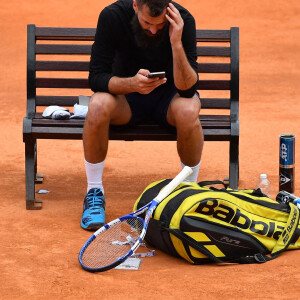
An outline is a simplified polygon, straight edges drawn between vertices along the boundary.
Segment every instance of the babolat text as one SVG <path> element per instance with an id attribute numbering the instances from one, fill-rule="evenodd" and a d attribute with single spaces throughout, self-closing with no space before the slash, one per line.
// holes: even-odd
<path id="1" fill-rule="evenodd" d="M 228 206 L 223 204 L 219 204 L 219 201 L 216 199 L 206 199 L 206 201 L 201 202 L 195 212 L 205 215 L 210 215 L 217 219 L 237 227 L 238 228 L 246 230 L 248 229 L 254 233 L 259 234 L 263 236 L 272 237 L 277 240 L 278 240 L 283 231 L 284 227 L 275 224 L 275 222 L 267 222 L 251 220 L 247 215 L 242 213 L 239 208 L 235 210 Z"/>

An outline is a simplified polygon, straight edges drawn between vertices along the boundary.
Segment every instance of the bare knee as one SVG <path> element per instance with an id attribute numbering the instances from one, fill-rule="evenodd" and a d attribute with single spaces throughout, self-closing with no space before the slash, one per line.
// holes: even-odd
<path id="1" fill-rule="evenodd" d="M 91 98 L 89 105 L 88 114 L 87 112 L 86 121 L 88 122 L 97 125 L 101 124 L 105 122 L 109 122 L 112 110 L 113 110 L 115 99 L 114 101 L 114 96 L 108 93 L 95 93 Z"/>
<path id="2" fill-rule="evenodd" d="M 179 101 L 174 102 L 172 106 L 170 108 L 170 112 L 174 124 L 173 125 L 177 127 L 181 127 L 186 129 L 189 130 L 196 126 L 200 126 L 199 115 L 201 107 L 200 101 L 199 100 L 195 98 L 187 99 L 182 98 L 180 99 L 176 99 Z"/>

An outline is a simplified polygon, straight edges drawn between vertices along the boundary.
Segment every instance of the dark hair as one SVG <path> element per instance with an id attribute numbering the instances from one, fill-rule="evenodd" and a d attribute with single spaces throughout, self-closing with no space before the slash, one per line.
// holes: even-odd
<path id="1" fill-rule="evenodd" d="M 138 6 L 140 7 L 146 4 L 147 5 L 149 9 L 149 13 L 151 17 L 156 17 L 160 16 L 163 12 L 168 6 L 171 1 L 172 3 L 172 0 L 136 0 Z"/>

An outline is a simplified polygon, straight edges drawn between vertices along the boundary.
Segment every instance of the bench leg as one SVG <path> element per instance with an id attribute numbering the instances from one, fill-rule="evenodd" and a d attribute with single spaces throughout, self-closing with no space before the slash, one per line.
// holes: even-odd
<path id="1" fill-rule="evenodd" d="M 35 143 L 35 147 L 34 164 L 35 180 L 35 184 L 41 184 L 43 183 L 44 175 L 41 173 L 37 173 L 37 143 Z"/>
<path id="2" fill-rule="evenodd" d="M 37 201 L 35 198 L 35 189 L 36 167 L 36 140 L 27 140 L 25 143 L 25 170 L 26 192 L 26 209 L 34 210 L 41 209 L 42 206 L 41 201 Z"/>
<path id="3" fill-rule="evenodd" d="M 239 178 L 239 138 L 238 136 L 236 137 L 232 137 L 230 143 L 230 156 L 229 175 L 229 187 L 233 189 L 237 189 L 238 188 Z"/>

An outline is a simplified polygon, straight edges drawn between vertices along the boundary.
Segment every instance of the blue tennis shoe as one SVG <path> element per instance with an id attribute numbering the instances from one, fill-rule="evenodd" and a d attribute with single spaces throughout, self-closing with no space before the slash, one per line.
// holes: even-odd
<path id="1" fill-rule="evenodd" d="M 81 226 L 83 229 L 90 230 L 95 230 L 99 228 L 105 224 L 105 199 L 103 194 L 100 188 L 93 188 L 91 189 L 90 189 L 85 197 L 83 207 L 83 213 L 81 221 Z"/>

